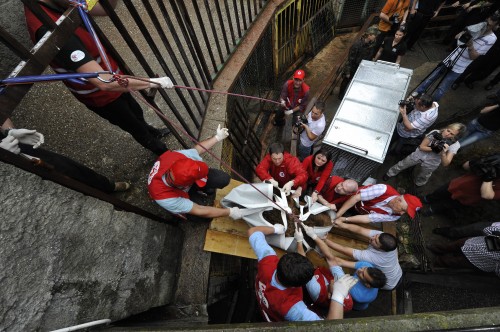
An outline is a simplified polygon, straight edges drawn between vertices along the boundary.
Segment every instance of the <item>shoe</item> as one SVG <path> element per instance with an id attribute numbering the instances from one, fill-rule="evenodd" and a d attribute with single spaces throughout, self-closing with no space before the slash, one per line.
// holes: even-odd
<path id="1" fill-rule="evenodd" d="M 384 181 L 388 181 L 390 177 L 391 176 L 389 176 L 386 174 L 385 173 L 382 177 L 383 182 Z"/>
<path id="2" fill-rule="evenodd" d="M 491 90 L 492 89 L 494 85 L 491 83 L 489 83 L 485 86 L 485 90 Z"/>
<path id="3" fill-rule="evenodd" d="M 457 90 L 460 85 L 459 83 L 453 83 L 451 87 L 452 90 Z"/>
<path id="4" fill-rule="evenodd" d="M 434 228 L 432 231 L 432 233 L 443 236 L 448 237 L 449 237 L 450 227 L 442 227 L 438 228 Z"/>
<path id="5" fill-rule="evenodd" d="M 470 89 L 474 89 L 473 83 L 469 82 L 465 82 L 465 86 Z"/>
<path id="6" fill-rule="evenodd" d="M 130 187 L 131 186 L 130 183 L 126 182 L 115 182 L 115 185 L 114 192 L 120 192 L 127 191 Z"/>
<path id="7" fill-rule="evenodd" d="M 158 128 L 155 134 L 155 137 L 159 139 L 165 137 L 170 134 L 170 130 L 166 127 L 165 128 L 159 129 Z"/>

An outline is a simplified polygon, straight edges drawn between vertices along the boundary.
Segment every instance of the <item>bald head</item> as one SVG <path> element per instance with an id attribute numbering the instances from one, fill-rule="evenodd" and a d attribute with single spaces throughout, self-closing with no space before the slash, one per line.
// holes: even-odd
<path id="1" fill-rule="evenodd" d="M 357 192 L 358 188 L 358 186 L 357 182 L 351 179 L 348 179 L 341 182 L 335 186 L 335 192 L 340 195 L 351 195 Z"/>

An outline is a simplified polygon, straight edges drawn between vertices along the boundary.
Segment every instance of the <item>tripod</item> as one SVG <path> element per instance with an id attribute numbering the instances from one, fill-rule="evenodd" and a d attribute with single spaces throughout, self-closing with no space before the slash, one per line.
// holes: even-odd
<path id="1" fill-rule="evenodd" d="M 453 83 L 461 74 L 453 72 L 452 69 L 466 49 L 465 45 L 458 46 L 454 51 L 453 51 L 442 61 L 419 83 L 414 91 L 418 92 L 420 94 L 427 93 L 433 95 L 434 100 L 438 101 L 446 91 L 450 88 Z M 430 93 L 431 87 L 434 87 Z"/>

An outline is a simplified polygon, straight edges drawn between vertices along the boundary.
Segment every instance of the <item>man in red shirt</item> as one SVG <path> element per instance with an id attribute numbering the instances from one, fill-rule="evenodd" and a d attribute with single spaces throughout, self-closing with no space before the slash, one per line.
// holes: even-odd
<path id="1" fill-rule="evenodd" d="M 308 176 L 302 165 L 298 159 L 287 152 L 284 151 L 284 147 L 280 142 L 270 144 L 269 152 L 256 168 L 256 174 L 262 181 L 266 181 L 270 183 L 275 187 L 281 187 L 287 196 L 292 188 L 296 188 L 299 186 L 305 186 Z"/>
<path id="2" fill-rule="evenodd" d="M 313 277 L 314 267 L 307 258 L 297 253 L 287 253 L 280 259 L 266 241 L 265 235 L 281 234 L 285 232 L 284 226 L 276 223 L 273 227 L 265 226 L 252 227 L 248 231 L 249 241 L 258 259 L 258 270 L 255 285 L 256 296 L 263 316 L 267 321 L 303 321 L 322 320 L 317 314 L 308 309 L 303 300 L 303 294 L 302 287 Z M 356 283 L 351 276 L 345 276 L 334 283 L 327 319 L 343 319 L 343 306 L 344 300 L 352 286 Z"/>
<path id="3" fill-rule="evenodd" d="M 280 104 L 287 110 L 285 111 L 281 109 L 276 112 L 275 119 L 273 123 L 276 126 L 283 126 L 285 123 L 285 115 L 290 115 L 295 112 L 300 112 L 303 114 L 309 98 L 309 86 L 304 82 L 305 76 L 305 72 L 300 69 L 294 72 L 293 80 L 288 80 L 283 84 L 280 96 Z"/>
<path id="4" fill-rule="evenodd" d="M 331 176 L 326 182 L 322 190 L 317 194 L 313 193 L 312 197 L 314 202 L 314 196 L 317 195 L 317 200 L 322 204 L 329 207 L 334 211 L 337 211 L 339 207 L 353 195 L 358 191 L 358 185 L 356 181 L 351 179 L 346 179 L 345 181 L 342 177 L 336 176 Z"/>
<path id="5" fill-rule="evenodd" d="M 391 186 L 384 184 L 368 185 L 361 188 L 357 194 L 350 197 L 337 212 L 337 219 L 342 219 L 345 221 L 353 223 L 362 223 L 396 221 L 406 212 L 413 219 L 418 209 L 422 207 L 422 204 L 418 198 L 409 194 L 401 195 Z M 346 211 L 354 207 L 359 214 L 345 218 L 342 217 Z"/>

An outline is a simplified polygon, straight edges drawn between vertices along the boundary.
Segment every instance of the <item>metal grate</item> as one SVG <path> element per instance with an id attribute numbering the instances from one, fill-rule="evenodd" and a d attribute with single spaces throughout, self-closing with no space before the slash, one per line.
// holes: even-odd
<path id="1" fill-rule="evenodd" d="M 363 183 L 370 175 L 373 170 L 380 165 L 379 163 L 340 149 L 327 144 L 323 144 L 322 148 L 328 151 L 332 154 L 332 160 L 335 164 L 331 175 L 336 175 L 345 178 L 350 178 L 355 180 L 359 183 Z"/>
<path id="2" fill-rule="evenodd" d="M 350 0 L 348 1 L 342 1 L 338 3 L 337 8 L 337 14 L 338 20 L 336 24 L 336 28 L 341 28 L 357 26 L 362 25 L 372 13 L 379 13 L 387 0 Z"/>

